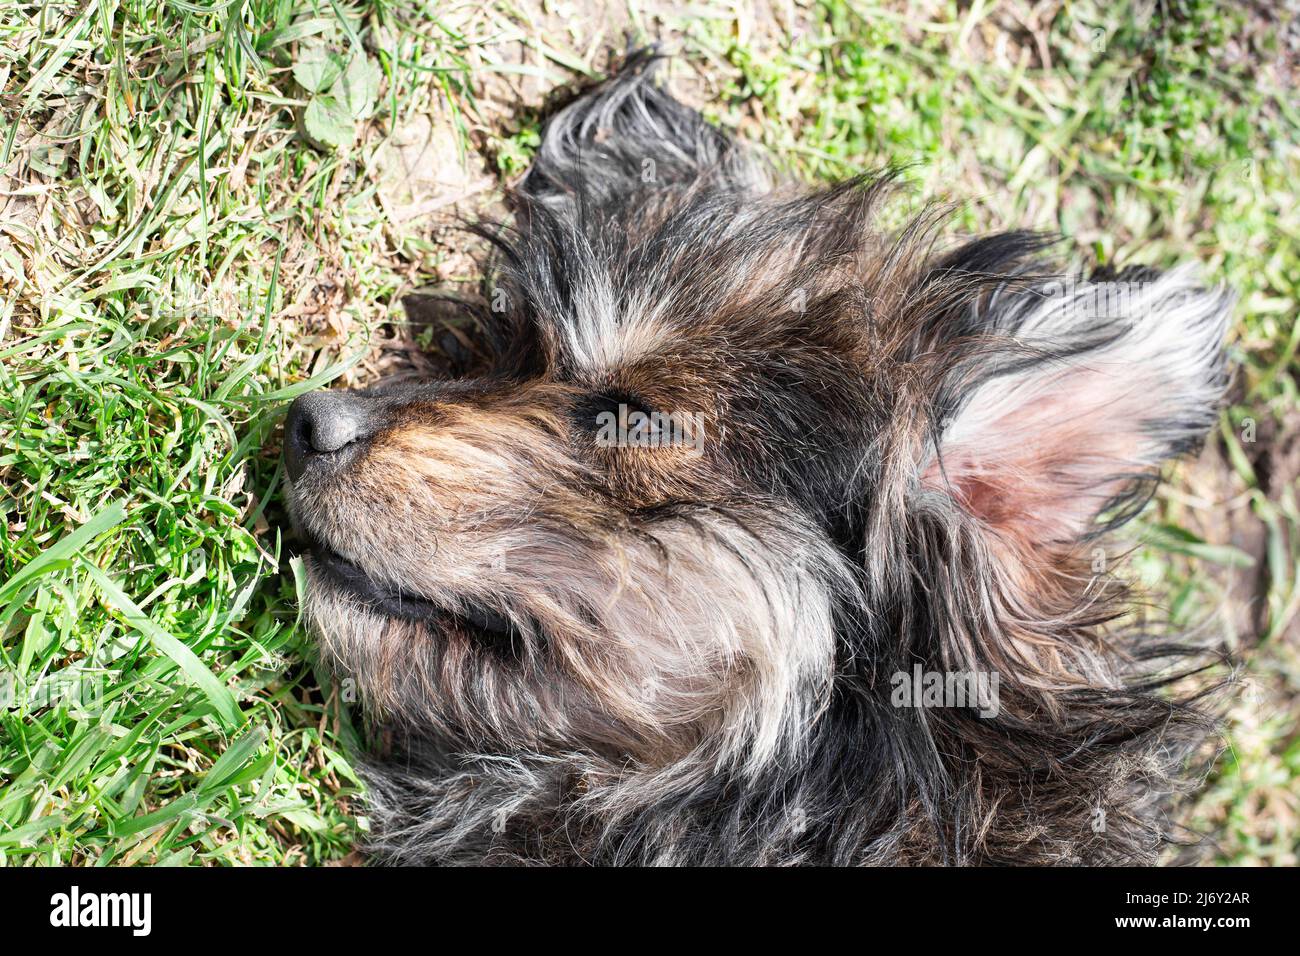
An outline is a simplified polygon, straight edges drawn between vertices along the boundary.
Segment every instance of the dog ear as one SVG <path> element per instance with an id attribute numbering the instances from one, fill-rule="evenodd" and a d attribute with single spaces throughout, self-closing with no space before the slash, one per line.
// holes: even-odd
<path id="1" fill-rule="evenodd" d="M 546 205 L 554 214 L 580 213 L 582 206 L 603 207 L 623 204 L 669 185 L 685 186 L 707 176 L 716 177 L 715 184 L 732 189 L 763 189 L 769 184 L 764 166 L 746 150 L 739 148 L 727 134 L 707 123 L 696 111 L 680 104 L 654 81 L 661 56 L 645 48 L 630 55 L 612 78 L 595 90 L 585 93 L 550 119 L 544 126 L 541 145 L 531 168 L 515 190 L 523 197 Z"/>
<path id="2" fill-rule="evenodd" d="M 1195 448 L 1215 421 L 1227 380 L 1222 345 L 1229 315 L 1230 296 L 1198 286 L 1186 269 L 1164 274 L 1139 269 L 1101 281 L 1056 281 L 1031 290 L 1002 290 L 987 301 L 982 321 L 991 332 L 992 347 L 972 351 L 949 376 L 939 402 L 941 416 L 937 446 L 922 472 L 922 486 L 945 492 L 1001 542 L 1019 552 L 1075 543 L 1105 528 L 1096 520 L 1104 511 L 1110 528 L 1128 519 L 1146 503 L 1161 461 Z"/>

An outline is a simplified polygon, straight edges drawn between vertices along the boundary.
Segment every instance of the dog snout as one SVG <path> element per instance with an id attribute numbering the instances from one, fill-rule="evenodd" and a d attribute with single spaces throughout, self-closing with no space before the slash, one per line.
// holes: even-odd
<path id="1" fill-rule="evenodd" d="M 357 394 L 340 391 L 317 391 L 297 398 L 290 407 L 285 424 L 285 459 L 290 478 L 297 481 L 314 461 L 325 459 L 366 437 L 373 431 L 373 415 L 367 405 L 367 400 Z"/>

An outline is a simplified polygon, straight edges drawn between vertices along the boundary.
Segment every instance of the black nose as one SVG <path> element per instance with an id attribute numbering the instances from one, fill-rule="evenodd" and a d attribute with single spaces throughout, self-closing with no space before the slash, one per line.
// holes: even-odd
<path id="1" fill-rule="evenodd" d="M 291 479 L 298 480 L 314 460 L 338 451 L 371 433 L 370 416 L 366 400 L 354 393 L 339 391 L 317 391 L 302 396 L 293 402 L 286 418 L 284 447 L 286 465 Z"/>

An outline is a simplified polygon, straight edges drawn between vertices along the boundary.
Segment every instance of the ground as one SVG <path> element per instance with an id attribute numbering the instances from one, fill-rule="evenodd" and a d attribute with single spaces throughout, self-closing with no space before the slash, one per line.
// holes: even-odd
<path id="1" fill-rule="evenodd" d="M 1211 633 L 1238 656 L 1242 682 L 1229 699 L 1228 745 L 1185 819 L 1212 839 L 1211 862 L 1295 864 L 1300 846 L 1300 660 L 1297 510 L 1300 239 L 1297 3 L 869 2 L 826 0 L 602 6 L 594 0 L 453 3 L 242 0 L 210 5 L 152 0 L 0 1 L 0 523 L 0 861 L 8 863 L 313 864 L 347 859 L 365 825 L 350 757 L 357 731 L 345 702 L 316 665 L 295 609 L 300 572 L 281 533 L 279 425 L 288 400 L 323 384 L 362 382 L 463 346 L 456 317 L 402 303 L 416 289 L 475 297 L 480 250 L 456 223 L 500 211 L 501 192 L 526 166 L 546 113 L 608 67 L 610 51 L 654 39 L 678 55 L 667 76 L 680 95 L 811 182 L 902 162 L 915 191 L 896 213 L 934 198 L 955 203 L 950 235 L 1017 226 L 1057 231 L 1076 261 L 1167 264 L 1192 258 L 1239 294 L 1229 349 L 1238 369 L 1230 408 L 1202 457 L 1181 467 L 1140 520 L 1131 570 L 1179 625 Z"/>

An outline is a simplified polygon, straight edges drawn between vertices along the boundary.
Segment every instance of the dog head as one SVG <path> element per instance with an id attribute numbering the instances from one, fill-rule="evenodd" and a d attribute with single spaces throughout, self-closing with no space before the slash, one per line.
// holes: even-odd
<path id="1" fill-rule="evenodd" d="M 939 251 L 934 211 L 889 235 L 874 225 L 889 177 L 863 178 L 820 192 L 793 187 L 651 83 L 644 60 L 551 120 L 534 167 L 515 193 L 515 228 L 489 234 L 501 250 L 481 320 L 494 348 L 489 370 L 466 380 L 386 382 L 366 391 L 312 393 L 296 401 L 285 425 L 291 512 L 310 543 L 308 612 L 325 645 L 381 716 L 467 751 L 595 754 L 635 766 L 759 767 L 796 753 L 838 696 L 870 695 L 912 664 L 1000 673 L 1008 715 L 1051 714 L 1062 688 L 1118 685 L 1097 626 L 1113 613 L 1092 562 L 1094 537 L 1142 504 L 1160 462 L 1193 446 L 1212 423 L 1224 380 L 1220 345 L 1227 312 L 1223 296 L 1200 289 L 1186 273 L 1129 272 L 1073 282 L 1036 266 L 1044 242 L 1029 234 L 1000 234 Z"/>

